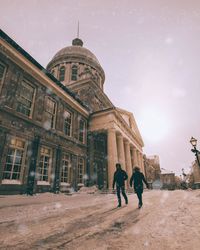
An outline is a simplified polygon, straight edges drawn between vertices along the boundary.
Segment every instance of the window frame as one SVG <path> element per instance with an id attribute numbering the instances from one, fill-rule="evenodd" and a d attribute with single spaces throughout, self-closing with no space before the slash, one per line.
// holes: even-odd
<path id="1" fill-rule="evenodd" d="M 66 70 L 65 66 L 62 65 L 59 69 L 59 81 L 63 82 L 64 80 L 65 82 L 65 76 Z M 62 79 L 61 77 L 62 75 Z"/>
<path id="2" fill-rule="evenodd" d="M 52 68 L 51 73 L 55 78 L 55 69 L 53 69 Z"/>
<path id="3" fill-rule="evenodd" d="M 53 129 L 55 129 L 56 122 L 57 112 L 57 103 L 55 99 L 50 96 L 46 96 L 45 99 L 45 108 L 44 110 L 45 114 L 44 118 L 45 116 L 45 122 L 47 122 L 49 120 L 47 115 L 51 114 L 50 115 L 52 116 L 50 126 L 48 129 L 48 130 Z M 48 109 L 48 102 L 49 100 L 53 103 L 55 104 L 54 109 L 54 113 L 51 113 Z"/>
<path id="4" fill-rule="evenodd" d="M 24 175 L 25 163 L 27 155 L 27 142 L 26 140 L 16 136 L 9 136 L 9 140 L 8 145 L 6 151 L 7 151 L 6 153 L 5 162 L 2 173 L 2 184 L 22 184 L 23 179 Z M 22 152 L 21 160 L 20 165 L 20 171 L 16 173 L 19 173 L 19 178 L 17 179 L 8 179 L 4 178 L 4 173 L 7 172 L 11 172 L 11 176 L 13 176 L 14 168 L 16 162 L 17 150 Z M 10 149 L 14 149 L 14 155 L 12 163 L 11 171 L 6 171 L 7 159 L 9 155 L 8 154 Z M 21 141 L 24 144 L 23 147 L 21 147 L 17 145 L 17 141 Z M 12 144 L 12 141 L 16 141 L 15 145 Z M 12 156 L 11 154 L 10 156 Z"/>
<path id="5" fill-rule="evenodd" d="M 36 172 L 37 180 L 37 185 L 50 185 L 51 179 L 52 164 L 53 158 L 53 149 L 45 145 L 40 145 L 39 156 L 38 160 L 38 164 Z M 44 173 L 44 167 L 45 161 L 43 161 L 42 168 L 40 167 L 41 157 L 41 156 L 45 156 L 43 157 L 49 156 L 48 168 L 47 169 L 47 180 L 43 180 L 43 177 L 46 176 L 46 175 L 42 174 L 42 180 L 40 180 L 41 174 L 40 175 L 40 170 L 41 168 L 43 172 L 41 173 Z M 41 153 L 42 149 L 46 149 L 50 151 L 50 153 L 48 154 L 42 152 Z"/>
<path id="6" fill-rule="evenodd" d="M 78 66 L 76 65 L 72 65 L 71 70 L 71 81 L 77 81 L 78 79 Z M 75 69 L 76 73 L 73 72 Z"/>
<path id="7" fill-rule="evenodd" d="M 63 117 L 64 117 L 63 128 L 64 134 L 67 136 L 72 137 L 73 122 L 73 113 L 67 109 L 64 109 Z M 65 126 L 67 117 L 64 116 L 64 114 L 65 112 L 69 113 L 71 117 L 70 130 L 69 136 L 66 132 L 65 129 L 66 127 Z"/>
<path id="8" fill-rule="evenodd" d="M 7 68 L 8 68 L 6 64 L 1 61 L 0 62 L 0 66 L 1 64 L 4 68 L 3 74 L 1 79 L 0 80 L 0 93 L 3 86 L 5 79 Z"/>
<path id="9" fill-rule="evenodd" d="M 26 79 L 22 79 L 20 85 L 19 84 L 18 90 L 19 96 L 17 96 L 17 99 L 16 108 L 15 108 L 17 112 L 31 119 L 33 116 L 34 107 L 35 103 L 36 89 L 36 87 L 28 81 Z M 33 90 L 32 101 L 22 95 L 21 91 L 19 91 L 19 88 L 22 88 L 23 86 L 24 85 L 26 89 L 27 87 L 27 86 L 32 88 Z M 30 110 L 30 114 L 28 115 L 27 115 L 22 112 L 18 110 L 18 106 L 19 104 L 23 105 L 25 108 Z M 30 102 L 31 104 L 30 108 L 29 108 L 26 106 L 24 104 L 21 100 L 22 98 L 26 101 Z"/>
<path id="10" fill-rule="evenodd" d="M 77 176 L 77 184 L 79 185 L 81 185 L 79 184 L 84 185 L 84 181 L 85 169 L 85 158 L 83 157 L 78 157 L 78 160 L 77 173 L 78 171 Z M 82 173 L 81 173 L 80 169 L 81 170 L 82 167 Z M 83 162 L 80 162 L 81 161 Z"/>
<path id="11" fill-rule="evenodd" d="M 86 142 L 86 121 L 82 118 L 80 118 L 79 123 L 79 127 L 78 138 L 79 142 L 83 143 L 84 145 Z M 82 123 L 83 121 L 84 127 L 83 131 L 81 130 L 80 125 L 81 121 Z M 82 136 L 83 139 L 82 140 L 80 139 Z"/>
<path id="12" fill-rule="evenodd" d="M 63 185 L 70 186 L 72 183 L 72 159 L 70 153 L 65 152 L 62 154 L 62 163 L 60 177 L 60 184 Z M 64 175 L 65 171 L 67 168 L 67 172 L 68 174 L 66 178 Z M 63 162 L 67 162 L 69 164 L 65 165 Z M 68 160 L 65 158 L 67 155 L 68 159 Z M 67 179 L 67 181 L 64 180 Z M 63 168 L 66 167 L 65 169 Z"/>

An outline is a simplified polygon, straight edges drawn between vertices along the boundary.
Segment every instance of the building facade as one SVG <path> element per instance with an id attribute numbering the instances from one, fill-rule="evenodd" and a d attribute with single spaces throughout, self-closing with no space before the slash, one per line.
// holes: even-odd
<path id="1" fill-rule="evenodd" d="M 148 182 L 150 187 L 153 188 L 154 184 L 156 185 L 156 181 L 157 183 L 160 179 L 160 173 L 161 173 L 159 157 L 157 155 L 149 156 L 144 155 L 143 157 L 144 159 L 144 163 L 145 173 L 147 181 Z"/>
<path id="2" fill-rule="evenodd" d="M 52 59 L 45 69 L 4 32 L 0 30 L 0 141 L 0 194 L 15 193 L 30 193 L 50 191 L 54 192 L 76 190 L 85 185 L 96 185 L 100 188 L 112 188 L 112 180 L 116 163 L 120 162 L 130 177 L 133 166 L 138 165 L 144 173 L 143 155 L 142 150 L 143 142 L 132 113 L 115 107 L 106 95 L 103 89 L 105 78 L 104 72 L 96 57 L 87 49 L 83 47 L 83 42 L 78 38 L 73 40 L 72 45 L 61 49 Z"/>
<path id="3" fill-rule="evenodd" d="M 195 160 L 192 164 L 190 176 L 189 181 L 190 187 L 195 189 L 199 189 L 200 187 L 200 167 L 198 166 L 198 162 L 196 161 Z"/>
<path id="4" fill-rule="evenodd" d="M 161 173 L 160 176 L 160 180 L 162 184 L 162 189 L 174 190 L 176 188 L 176 184 L 175 173 Z"/>

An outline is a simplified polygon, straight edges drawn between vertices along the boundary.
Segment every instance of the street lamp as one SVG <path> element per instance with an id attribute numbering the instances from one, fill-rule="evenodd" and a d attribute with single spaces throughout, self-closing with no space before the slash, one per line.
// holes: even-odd
<path id="1" fill-rule="evenodd" d="M 198 155 L 200 152 L 200 151 L 198 151 L 196 147 L 197 145 L 197 139 L 196 139 L 193 137 L 191 137 L 190 141 L 191 145 L 195 148 L 190 150 L 194 153 L 195 153 L 196 158 L 198 163 L 199 168 L 200 166 L 200 162 L 198 156 Z"/>

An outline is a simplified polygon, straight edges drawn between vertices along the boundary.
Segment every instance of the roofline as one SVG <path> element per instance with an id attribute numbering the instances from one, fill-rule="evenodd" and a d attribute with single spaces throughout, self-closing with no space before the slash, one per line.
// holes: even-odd
<path id="1" fill-rule="evenodd" d="M 68 94 L 74 99 L 83 107 L 88 111 L 89 111 L 89 109 L 86 104 L 83 103 L 76 95 L 76 94 L 71 91 L 59 81 L 50 73 L 40 64 L 28 53 L 11 38 L 1 29 L 0 30 L 0 38 L 6 42 L 19 52 L 21 54 L 30 62 L 35 66 L 41 71 L 51 80 L 58 86 Z"/>
<path id="2" fill-rule="evenodd" d="M 116 110 L 116 107 L 110 107 L 112 108 L 108 108 L 103 110 L 99 110 L 94 112 L 89 115 L 91 116 L 96 115 L 97 113 L 97 115 L 102 113 L 107 112 L 114 110 Z"/>

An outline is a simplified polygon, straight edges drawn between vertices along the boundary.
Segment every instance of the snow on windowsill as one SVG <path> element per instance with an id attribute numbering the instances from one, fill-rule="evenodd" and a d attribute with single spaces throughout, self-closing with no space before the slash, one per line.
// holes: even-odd
<path id="1" fill-rule="evenodd" d="M 37 181 L 37 185 L 50 185 L 50 183 L 46 181 Z"/>
<path id="2" fill-rule="evenodd" d="M 60 184 L 61 186 L 65 186 L 70 187 L 72 185 L 69 183 L 61 182 Z"/>
<path id="3" fill-rule="evenodd" d="M 21 182 L 18 180 L 14 180 L 4 179 L 3 181 L 2 179 L 2 184 L 8 184 L 17 185 L 21 185 Z"/>

